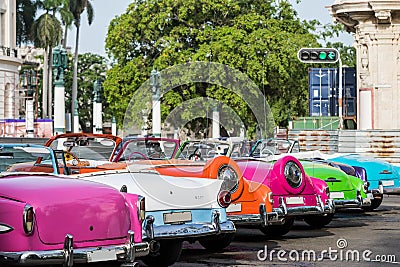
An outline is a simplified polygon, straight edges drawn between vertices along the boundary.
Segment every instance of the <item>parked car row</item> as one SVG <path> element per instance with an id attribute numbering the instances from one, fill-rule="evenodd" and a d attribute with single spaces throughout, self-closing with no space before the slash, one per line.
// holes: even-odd
<path id="1" fill-rule="evenodd" d="M 8 265 L 27 265 L 60 264 L 71 266 L 76 263 L 107 261 L 119 262 L 125 266 L 135 266 L 138 258 L 150 266 L 170 266 L 179 259 L 183 241 L 193 242 L 198 241 L 206 249 L 217 252 L 230 244 L 238 227 L 255 227 L 268 237 L 277 237 L 288 233 L 296 219 L 301 219 L 313 227 L 320 228 L 330 223 L 334 216 L 335 209 L 354 207 L 369 210 L 377 208 L 382 200 L 383 193 L 397 193 L 398 173 L 395 167 L 388 165 L 379 174 L 385 178 L 375 176 L 376 167 L 370 169 L 366 159 L 346 164 L 336 158 L 301 154 L 295 141 L 271 139 L 257 141 L 254 145 L 244 141 L 203 140 L 181 142 L 177 139 L 148 137 L 130 137 L 123 139 L 112 135 L 77 133 L 59 135 L 49 139 L 45 146 L 26 144 L 0 144 L 0 263 Z"/>

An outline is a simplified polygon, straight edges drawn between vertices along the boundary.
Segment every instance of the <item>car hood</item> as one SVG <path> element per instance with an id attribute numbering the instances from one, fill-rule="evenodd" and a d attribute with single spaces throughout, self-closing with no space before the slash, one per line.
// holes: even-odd
<path id="1" fill-rule="evenodd" d="M 96 183 L 67 178 L 59 178 L 48 175 L 39 176 L 32 175 L 28 177 L 19 175 L 12 177 L 0 179 L 1 196 L 29 204 L 34 208 L 36 225 L 41 241 L 47 244 L 61 244 L 64 240 L 66 234 L 70 234 L 74 236 L 74 242 L 83 242 L 106 239 L 125 238 L 130 227 L 129 212 L 126 207 L 123 195 L 115 189 L 108 186 Z"/>
<path id="2" fill-rule="evenodd" d="M 323 180 L 327 183 L 331 191 L 353 190 L 353 186 L 347 174 L 337 168 L 329 166 L 325 164 L 318 163 L 314 162 L 302 161 L 301 162 L 307 175 Z"/>
<path id="3" fill-rule="evenodd" d="M 82 179 L 94 181 L 106 184 L 114 187 L 118 189 L 125 185 L 129 193 L 136 193 L 146 197 L 146 211 L 152 211 L 178 209 L 191 209 L 214 208 L 220 208 L 217 200 L 222 184 L 222 180 L 203 178 L 176 177 L 161 175 L 157 172 L 143 169 L 141 172 L 136 167 L 134 171 L 114 171 L 100 172 L 84 175 L 77 176 Z"/>

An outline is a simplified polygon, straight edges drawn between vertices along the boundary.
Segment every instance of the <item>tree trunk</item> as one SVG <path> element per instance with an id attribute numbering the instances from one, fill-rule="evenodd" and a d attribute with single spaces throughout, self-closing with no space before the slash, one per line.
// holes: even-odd
<path id="1" fill-rule="evenodd" d="M 68 33 L 67 35 L 68 30 L 68 26 L 66 24 L 65 26 L 64 33 L 64 37 L 62 45 L 65 50 L 67 47 L 67 41 Z"/>
<path id="2" fill-rule="evenodd" d="M 77 100 L 77 93 L 78 83 L 77 79 L 78 65 L 78 56 L 79 36 L 80 22 L 79 20 L 76 24 L 76 36 L 74 61 L 73 76 L 72 92 L 71 107 L 71 113 L 74 114 L 76 102 L 74 101 Z M 72 126 L 72 132 L 74 132 L 75 131 L 74 126 L 73 124 Z"/>

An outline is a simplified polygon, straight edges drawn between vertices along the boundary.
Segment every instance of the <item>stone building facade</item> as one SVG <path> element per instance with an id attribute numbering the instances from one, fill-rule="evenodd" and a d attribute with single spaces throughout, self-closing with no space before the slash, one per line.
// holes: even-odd
<path id="1" fill-rule="evenodd" d="M 355 41 L 354 45 L 357 51 L 357 60 L 358 108 L 357 123 L 359 129 L 400 129 L 400 113 L 398 109 L 400 105 L 400 1 L 396 0 L 335 0 L 332 6 L 328 7 L 330 13 L 335 20 L 345 25 L 346 29 L 354 34 Z"/>
<path id="2" fill-rule="evenodd" d="M 0 0 L 0 120 L 11 119 L 18 119 L 21 108 L 20 103 L 23 102 L 23 93 L 19 91 L 19 72 L 18 70 L 22 63 L 21 59 L 18 59 L 18 55 L 16 47 L 16 0 Z"/>

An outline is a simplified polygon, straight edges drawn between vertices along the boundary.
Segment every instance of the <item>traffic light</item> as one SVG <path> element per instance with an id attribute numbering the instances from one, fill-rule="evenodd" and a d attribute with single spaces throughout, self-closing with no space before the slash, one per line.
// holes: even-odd
<path id="1" fill-rule="evenodd" d="M 334 63 L 338 61 L 340 56 L 340 55 L 337 49 L 333 48 L 301 48 L 298 52 L 298 58 L 301 62 L 308 63 Z"/>

